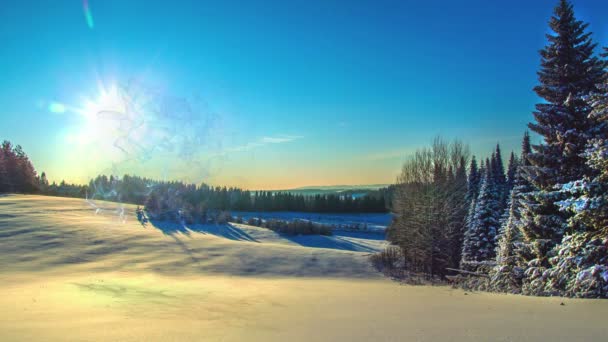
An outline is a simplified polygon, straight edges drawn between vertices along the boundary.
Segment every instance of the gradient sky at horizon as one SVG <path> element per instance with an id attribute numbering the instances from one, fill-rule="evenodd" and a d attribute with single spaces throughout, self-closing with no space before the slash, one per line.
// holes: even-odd
<path id="1" fill-rule="evenodd" d="M 172 1 L 5 1 L 0 9 L 0 104 L 0 138 L 22 145 L 39 171 L 45 171 L 50 179 L 82 183 L 99 173 L 134 174 L 160 179 L 173 179 L 258 189 L 276 189 L 316 185 L 393 183 L 403 161 L 417 148 L 428 145 L 436 135 L 464 140 L 478 156 L 486 156 L 499 141 L 505 154 L 517 150 L 537 99 L 533 92 L 539 60 L 538 50 L 543 46 L 555 0 L 494 2 L 485 0 L 443 1 Z M 166 111 L 147 118 L 147 128 L 124 138 L 124 121 L 90 116 L 92 110 L 108 110 L 114 94 L 132 88 L 131 96 L 158 102 L 171 113 L 185 103 L 193 110 L 187 115 L 170 116 Z M 578 18 L 588 22 L 600 47 L 608 44 L 608 1 L 573 1 Z M 155 89 L 144 96 L 141 89 Z"/>

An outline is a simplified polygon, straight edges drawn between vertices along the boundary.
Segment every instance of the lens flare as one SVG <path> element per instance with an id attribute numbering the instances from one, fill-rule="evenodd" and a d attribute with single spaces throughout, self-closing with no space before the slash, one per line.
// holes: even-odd
<path id="1" fill-rule="evenodd" d="M 65 113 L 66 109 L 65 105 L 62 104 L 57 102 L 51 102 L 48 106 L 48 110 L 53 113 Z"/>
<path id="2" fill-rule="evenodd" d="M 95 28 L 94 27 L 94 23 L 88 0 L 83 0 L 83 8 L 87 24 L 87 26 L 91 29 Z"/>

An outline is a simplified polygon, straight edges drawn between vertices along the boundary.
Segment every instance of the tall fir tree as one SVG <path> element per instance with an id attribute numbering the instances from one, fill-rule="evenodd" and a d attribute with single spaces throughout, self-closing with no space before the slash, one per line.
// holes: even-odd
<path id="1" fill-rule="evenodd" d="M 502 215 L 507 205 L 508 196 L 507 183 L 500 145 L 497 144 L 494 152 L 491 159 L 492 176 L 494 180 L 494 184 L 498 193 L 499 197 L 500 210 Z"/>
<path id="2" fill-rule="evenodd" d="M 545 274 L 546 281 L 544 292 L 551 294 L 555 293 L 568 296 L 594 298 L 608 298 L 608 254 L 606 250 L 608 238 L 608 82 L 601 87 L 602 94 L 592 95 L 589 102 L 593 109 L 590 116 L 598 122 L 593 138 L 588 141 L 587 148 L 584 155 L 587 164 L 593 172 L 591 176 L 584 176 L 580 179 L 563 185 L 561 191 L 567 197 L 558 203 L 561 209 L 571 214 L 568 224 L 569 231 L 562 239 L 555 257 L 550 259 L 551 268 Z"/>
<path id="3" fill-rule="evenodd" d="M 521 254 L 517 252 L 520 247 L 521 236 L 519 229 L 518 215 L 515 213 L 518 209 L 518 193 L 514 188 L 510 195 L 507 219 L 503 224 L 502 231 L 497 240 L 496 253 L 496 266 L 492 272 L 491 281 L 492 289 L 500 292 L 519 293 L 521 290 L 521 281 L 523 277 L 523 269 L 521 266 Z"/>
<path id="4" fill-rule="evenodd" d="M 495 179 L 496 184 L 501 186 L 506 183 L 505 171 L 500 146 L 501 145 L 497 144 L 494 153 L 493 153 L 491 162 L 493 166 L 492 167 L 493 176 Z"/>
<path id="5" fill-rule="evenodd" d="M 544 138 L 544 144 L 534 145 L 534 151 L 526 156 L 530 164 L 525 170 L 528 180 L 536 191 L 525 194 L 526 203 L 522 218 L 522 228 L 525 238 L 534 250 L 535 266 L 548 266 L 547 254 L 560 240 L 566 228 L 568 216 L 559 210 L 555 203 L 560 198 L 556 185 L 567 183 L 589 173 L 589 169 L 585 164 L 582 154 L 594 123 L 588 117 L 590 107 L 585 100 L 586 96 L 597 91 L 604 74 L 602 62 L 594 56 L 595 45 L 591 39 L 591 33 L 587 32 L 587 24 L 576 19 L 572 5 L 567 0 L 561 0 L 555 9 L 549 25 L 554 33 L 546 35 L 549 43 L 541 52 L 541 68 L 538 74 L 540 84 L 533 89 L 545 102 L 537 104 L 534 114 L 535 122 L 528 124 L 529 128 Z"/>
<path id="6" fill-rule="evenodd" d="M 496 260 L 496 266 L 492 272 L 491 281 L 492 290 L 502 292 L 517 293 L 521 293 L 521 284 L 525 267 L 522 260 L 524 255 L 530 258 L 530 253 L 525 251 L 522 244 L 521 221 L 522 195 L 524 193 L 530 192 L 531 188 L 524 177 L 523 170 L 525 166 L 530 165 L 527 161 L 527 156 L 531 151 L 529 132 L 525 132 L 522 140 L 521 153 L 521 158 L 518 160 L 512 152 L 508 169 L 508 177 L 507 181 L 513 184 L 508 203 L 508 208 L 502 220 L 500 232 L 497 239 Z"/>
<path id="7" fill-rule="evenodd" d="M 480 171 L 478 167 L 476 157 L 472 155 L 472 158 L 470 162 L 469 169 L 467 184 L 467 201 L 469 204 L 472 200 L 476 199 L 479 192 L 480 181 L 481 181 Z"/>
<path id="8" fill-rule="evenodd" d="M 0 193 L 7 192 L 8 192 L 8 186 L 9 188 L 8 179 L 8 172 L 6 168 L 6 162 L 4 156 L 3 150 L 0 148 Z"/>
<path id="9" fill-rule="evenodd" d="M 514 186 L 518 167 L 519 167 L 519 160 L 516 156 L 514 152 L 511 152 L 508 164 L 507 171 L 507 177 L 506 190 L 509 194 L 510 193 Z"/>
<path id="10" fill-rule="evenodd" d="M 467 250 L 460 263 L 467 268 L 473 269 L 482 262 L 493 262 L 495 251 L 496 235 L 499 227 L 500 215 L 500 195 L 497 189 L 491 168 L 487 168 L 482 180 L 479 194 L 475 204 L 474 214 L 466 233 L 465 247 L 462 248 Z"/>
<path id="11" fill-rule="evenodd" d="M 469 268 L 469 265 L 473 259 L 474 252 L 476 247 L 476 238 L 472 235 L 473 231 L 471 228 L 475 217 L 476 203 L 477 199 L 473 198 L 470 203 L 468 210 L 466 221 L 466 228 L 463 236 L 463 240 L 461 253 L 460 268 L 465 269 Z"/>
<path id="12" fill-rule="evenodd" d="M 524 134 L 522 141 L 522 144 L 521 149 L 522 147 L 520 163 L 522 167 L 530 166 L 530 163 L 528 159 L 532 151 L 531 149 L 531 145 L 530 136 L 528 131 L 527 130 Z"/>

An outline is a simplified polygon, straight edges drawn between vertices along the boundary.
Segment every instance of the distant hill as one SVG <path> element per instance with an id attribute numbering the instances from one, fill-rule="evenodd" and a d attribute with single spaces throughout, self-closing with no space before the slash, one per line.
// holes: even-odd
<path id="1" fill-rule="evenodd" d="M 321 186 L 308 186 L 289 189 L 279 190 L 275 190 L 272 192 L 286 192 L 298 194 L 309 195 L 314 195 L 321 194 L 319 195 L 336 194 L 350 194 L 355 197 L 362 196 L 370 192 L 376 191 L 380 189 L 386 188 L 390 186 L 390 184 L 366 184 L 362 185 L 343 185 Z"/>
<path id="2" fill-rule="evenodd" d="M 290 191 L 305 190 L 331 190 L 335 191 L 356 190 L 362 189 L 367 190 L 378 190 L 378 189 L 387 187 L 391 184 L 366 184 L 362 185 L 343 185 L 321 186 L 309 186 L 301 187 L 290 189 L 285 189 Z"/>

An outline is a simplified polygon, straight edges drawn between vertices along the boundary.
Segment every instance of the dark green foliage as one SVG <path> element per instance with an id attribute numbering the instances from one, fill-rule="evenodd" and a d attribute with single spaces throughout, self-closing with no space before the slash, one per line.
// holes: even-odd
<path id="1" fill-rule="evenodd" d="M 39 181 L 35 170 L 27 155 L 23 150 L 20 145 L 13 146 L 9 141 L 4 141 L 0 148 L 0 192 L 34 193 L 38 191 L 39 187 Z"/>
<path id="2" fill-rule="evenodd" d="M 588 140 L 591 136 L 595 121 L 588 117 L 591 109 L 585 98 L 590 94 L 598 92 L 598 87 L 604 76 L 603 63 L 594 56 L 595 45 L 591 39 L 591 34 L 586 30 L 588 25 L 576 19 L 572 6 L 568 1 L 562 0 L 555 9 L 554 14 L 549 23 L 553 33 L 546 36 L 550 43 L 541 51 L 541 69 L 538 73 L 540 84 L 533 89 L 545 102 L 538 104 L 534 113 L 535 122 L 529 124 L 530 129 L 543 137 L 545 143 L 534 146 L 534 151 L 526 157 L 531 165 L 526 167 L 525 173 L 535 192 L 524 194 L 527 200 L 522 220 L 525 239 L 532 245 L 539 263 L 546 266 L 548 262 L 547 254 L 560 240 L 566 229 L 569 215 L 559 210 L 555 203 L 560 200 L 560 195 L 555 187 L 572 181 L 591 173 L 584 160 L 583 153 Z"/>
<path id="3" fill-rule="evenodd" d="M 496 180 L 491 169 L 487 169 L 483 179 L 478 197 L 475 202 L 475 207 L 473 216 L 470 222 L 464 243 L 463 252 L 463 258 L 460 263 L 462 267 L 473 269 L 480 263 L 492 261 L 495 255 L 496 239 L 499 227 L 501 210 L 500 193 L 497 187 Z"/>
<path id="4" fill-rule="evenodd" d="M 470 202 L 477 198 L 479 192 L 479 188 L 481 180 L 481 176 L 480 171 L 477 164 L 476 158 L 477 157 L 473 156 L 470 163 L 469 170 L 467 185 L 467 201 Z"/>
<path id="5" fill-rule="evenodd" d="M 212 210 L 251 211 L 290 211 L 335 213 L 386 212 L 386 193 L 379 192 L 354 198 L 353 196 L 332 194 L 309 196 L 281 191 L 282 192 L 262 191 L 250 191 L 237 188 L 213 187 L 203 183 L 199 186 L 177 182 L 163 182 L 150 179 L 126 175 L 121 178 L 101 175 L 90 181 L 88 186 L 90 198 L 124 202 L 136 204 L 145 204 L 153 193 L 158 197 L 166 197 L 166 201 L 189 203 L 199 211 Z"/>
<path id="6" fill-rule="evenodd" d="M 506 190 L 509 194 L 515 185 L 517 173 L 517 170 L 519 166 L 519 161 L 518 159 L 512 151 L 511 153 L 507 169 L 507 177 Z"/>
<path id="7" fill-rule="evenodd" d="M 269 229 L 282 234 L 291 235 L 332 235 L 332 232 L 335 227 L 331 225 L 315 223 L 308 220 L 297 220 L 289 221 L 270 219 L 271 220 L 258 221 L 258 226 Z"/>

